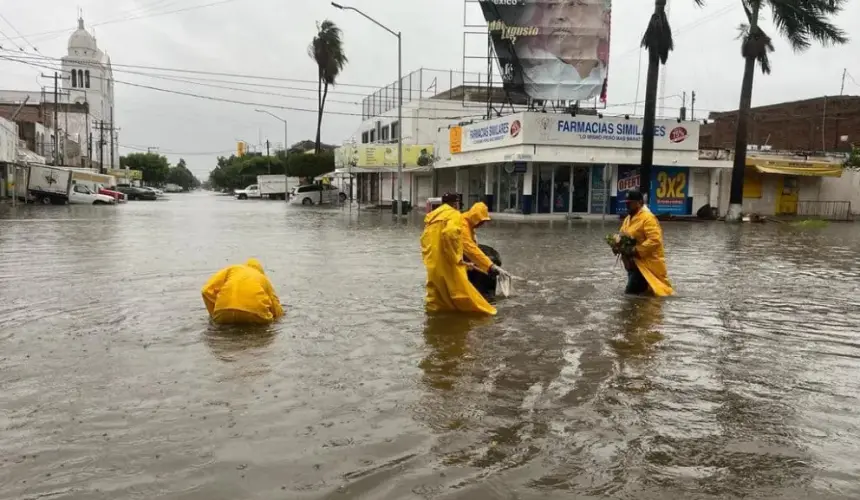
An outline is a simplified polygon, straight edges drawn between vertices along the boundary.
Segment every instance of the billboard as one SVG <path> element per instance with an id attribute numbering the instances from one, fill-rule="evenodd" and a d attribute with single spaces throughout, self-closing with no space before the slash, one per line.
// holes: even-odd
<path id="1" fill-rule="evenodd" d="M 611 11 L 611 0 L 479 0 L 495 50 L 506 91 L 541 100 L 589 100 L 599 95 L 605 101 L 605 85 L 608 73 Z"/>
<path id="2" fill-rule="evenodd" d="M 505 116 L 460 127 L 452 127 L 449 132 L 449 151 L 453 154 L 490 149 L 521 144 L 523 143 L 523 113 Z"/>
<path id="3" fill-rule="evenodd" d="M 337 149 L 335 153 L 336 168 L 348 168 L 350 161 L 355 168 L 397 168 L 398 150 L 397 144 L 382 145 L 366 144 L 354 145 L 356 146 L 346 145 Z M 402 155 L 404 168 L 429 167 L 435 162 L 433 145 L 403 145 L 403 151 Z"/>

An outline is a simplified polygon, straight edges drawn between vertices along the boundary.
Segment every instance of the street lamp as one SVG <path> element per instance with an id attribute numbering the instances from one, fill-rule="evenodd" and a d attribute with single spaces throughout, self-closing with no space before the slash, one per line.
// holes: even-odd
<path id="1" fill-rule="evenodd" d="M 284 123 L 284 164 L 285 186 L 285 199 L 289 199 L 287 195 L 289 192 L 288 183 L 287 161 L 289 148 L 288 141 L 288 121 L 266 110 L 260 109 L 255 109 L 256 112 L 266 114 Z"/>
<path id="2" fill-rule="evenodd" d="M 341 10 L 349 10 L 353 11 L 372 22 L 397 38 L 398 48 L 398 117 L 398 133 L 397 137 L 398 143 L 398 161 L 397 170 L 398 174 L 397 205 L 397 216 L 403 216 L 402 193 L 402 174 L 403 167 L 402 154 L 403 150 L 402 133 L 403 126 L 402 117 L 402 95 L 403 91 L 402 84 L 402 38 L 400 32 L 395 32 L 360 10 L 356 8 L 339 4 L 335 2 L 331 2 L 332 6 Z"/>

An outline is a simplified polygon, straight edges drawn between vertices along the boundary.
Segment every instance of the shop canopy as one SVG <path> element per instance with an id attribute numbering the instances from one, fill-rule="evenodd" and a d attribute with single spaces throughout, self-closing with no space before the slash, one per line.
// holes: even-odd
<path id="1" fill-rule="evenodd" d="M 775 160 L 768 159 L 748 158 L 746 164 L 749 167 L 753 167 L 761 173 L 782 175 L 797 176 L 834 177 L 841 177 L 843 168 L 841 164 L 825 162 L 803 161 Z"/>

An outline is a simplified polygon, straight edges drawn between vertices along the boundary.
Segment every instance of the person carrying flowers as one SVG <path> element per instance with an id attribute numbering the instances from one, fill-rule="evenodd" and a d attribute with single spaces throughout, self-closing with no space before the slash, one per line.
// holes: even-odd
<path id="1" fill-rule="evenodd" d="M 639 295 L 649 292 L 656 296 L 669 296 L 675 293 L 669 280 L 665 261 L 662 229 L 657 219 L 644 202 L 643 194 L 637 190 L 630 190 L 627 195 L 626 201 L 628 213 L 622 224 L 619 235 L 609 242 L 615 254 L 620 254 L 628 274 L 628 281 L 625 293 Z"/>

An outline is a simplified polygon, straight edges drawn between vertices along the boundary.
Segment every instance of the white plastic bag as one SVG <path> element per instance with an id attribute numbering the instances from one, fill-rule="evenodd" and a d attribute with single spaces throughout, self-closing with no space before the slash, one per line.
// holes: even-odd
<path id="1" fill-rule="evenodd" d="M 496 295 L 507 298 L 512 295 L 512 277 L 507 274 L 499 274 L 497 277 Z"/>

